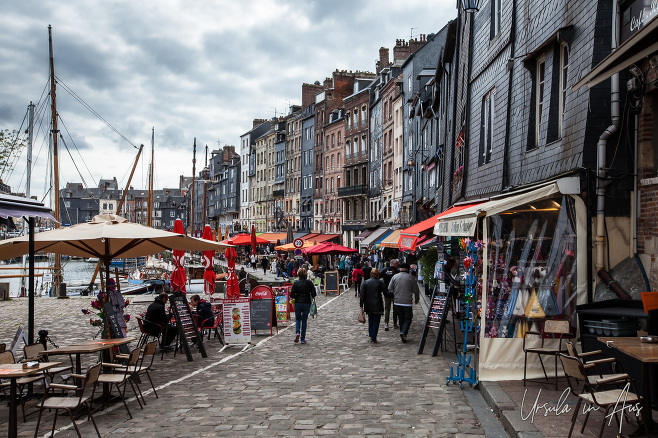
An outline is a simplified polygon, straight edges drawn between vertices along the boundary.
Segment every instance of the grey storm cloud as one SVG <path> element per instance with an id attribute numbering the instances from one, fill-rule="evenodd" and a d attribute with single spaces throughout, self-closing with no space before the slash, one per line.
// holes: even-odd
<path id="1" fill-rule="evenodd" d="M 89 2 L 81 0 L 25 0 L 0 2 L 0 98 L 0 129 L 19 129 L 30 100 L 40 107 L 39 146 L 47 148 L 48 109 L 44 93 L 48 91 L 48 25 L 52 24 L 56 75 L 59 79 L 57 94 L 62 133 L 72 150 L 76 146 L 89 169 L 87 181 L 123 176 L 135 157 L 134 144 L 150 146 L 151 128 L 155 128 L 157 175 L 162 186 L 177 186 L 179 174 L 191 175 L 191 146 L 196 136 L 198 145 L 216 148 L 217 143 L 239 145 L 240 135 L 251 129 L 253 119 L 283 114 L 290 104 L 301 103 L 301 84 L 324 80 L 336 69 L 373 71 L 380 47 L 391 47 L 397 38 L 408 38 L 412 26 L 415 34 L 436 32 L 456 15 L 455 1 L 389 0 L 271 0 L 187 2 L 181 0 Z M 77 171 L 64 158 L 60 164 L 63 174 L 76 179 Z M 34 169 L 45 176 L 47 152 L 41 152 Z"/>

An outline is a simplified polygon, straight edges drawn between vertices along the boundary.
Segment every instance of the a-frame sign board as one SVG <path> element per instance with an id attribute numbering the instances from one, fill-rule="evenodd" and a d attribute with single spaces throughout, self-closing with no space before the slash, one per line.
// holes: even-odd
<path id="1" fill-rule="evenodd" d="M 202 357 L 206 359 L 207 355 L 203 342 L 203 338 L 200 334 L 194 320 L 185 294 L 181 293 L 175 293 L 169 297 L 171 309 L 175 318 L 176 324 L 178 330 L 179 342 L 186 354 L 188 361 L 193 361 L 191 348 L 192 338 L 196 338 L 196 343 L 200 352 Z"/>
<path id="2" fill-rule="evenodd" d="M 436 356 L 440 347 L 441 342 L 443 338 L 448 313 L 452 310 L 453 292 L 454 288 L 449 286 L 446 292 L 446 286 L 442 281 L 433 291 L 430 306 L 419 345 L 418 354 L 423 354 L 426 339 L 430 329 L 437 329 L 436 336 L 432 352 L 432 356 Z"/>

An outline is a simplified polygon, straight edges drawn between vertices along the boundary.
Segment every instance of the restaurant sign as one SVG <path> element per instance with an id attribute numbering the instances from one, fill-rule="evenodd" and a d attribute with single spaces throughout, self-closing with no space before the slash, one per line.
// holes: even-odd
<path id="1" fill-rule="evenodd" d="M 475 226 L 477 217 L 473 216 L 467 216 L 469 217 L 458 218 L 450 220 L 439 220 L 435 226 L 434 234 L 442 236 L 473 236 L 475 231 Z"/>
<path id="2" fill-rule="evenodd" d="M 636 0 L 627 3 L 625 6 L 622 6 L 621 16 L 620 43 L 622 43 L 629 39 L 650 22 L 658 16 L 658 0 Z"/>

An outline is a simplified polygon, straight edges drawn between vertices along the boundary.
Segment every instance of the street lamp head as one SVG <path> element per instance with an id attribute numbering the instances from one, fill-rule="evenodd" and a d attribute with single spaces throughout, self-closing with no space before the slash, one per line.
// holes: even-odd
<path id="1" fill-rule="evenodd" d="M 465 12 L 468 13 L 474 13 L 479 11 L 479 7 L 478 6 L 479 0 L 461 0 L 462 6 Z"/>
<path id="2" fill-rule="evenodd" d="M 407 165 L 410 167 L 413 167 L 414 166 L 414 162 L 413 159 L 410 158 L 408 161 Z"/>

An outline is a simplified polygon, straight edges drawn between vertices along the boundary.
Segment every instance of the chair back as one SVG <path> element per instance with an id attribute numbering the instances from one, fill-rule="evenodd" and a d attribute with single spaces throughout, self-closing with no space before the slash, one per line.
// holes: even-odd
<path id="1" fill-rule="evenodd" d="M 568 355 L 574 357 L 578 357 L 578 354 L 575 345 L 570 341 L 565 341 L 565 343 L 567 350 Z"/>
<path id="2" fill-rule="evenodd" d="M 143 324 L 142 318 L 140 317 L 136 317 L 136 318 L 140 332 L 144 334 L 147 334 L 144 329 Z"/>
<path id="3" fill-rule="evenodd" d="M 96 387 L 97 382 L 101 371 L 102 364 L 100 362 L 88 368 L 80 390 L 80 403 L 86 397 L 89 392 L 89 398 L 93 398 Z"/>
<path id="4" fill-rule="evenodd" d="M 5 351 L 1 353 L 0 354 L 0 364 L 11 364 L 15 363 L 14 357 L 12 352 L 10 351 Z"/>
<path id="5" fill-rule="evenodd" d="M 544 323 L 544 330 L 543 330 L 545 334 L 552 334 L 565 335 L 571 333 L 570 324 L 568 320 L 547 319 Z"/>
<path id="6" fill-rule="evenodd" d="M 43 345 L 39 343 L 34 344 L 25 345 L 23 350 L 24 352 L 25 360 L 31 361 L 36 360 L 41 361 L 42 357 L 38 354 L 44 350 Z"/>
<path id="7" fill-rule="evenodd" d="M 573 395 L 577 397 L 579 393 L 578 389 L 572 381 L 572 380 L 583 380 L 587 386 L 588 379 L 585 371 L 581 361 L 576 357 L 560 353 L 560 360 L 562 364 L 564 371 L 566 377 L 571 391 Z"/>
<path id="8" fill-rule="evenodd" d="M 134 348 L 130 353 L 129 358 L 127 364 L 127 368 L 131 366 L 132 366 L 136 365 L 139 360 L 141 352 L 141 348 Z"/>
<path id="9" fill-rule="evenodd" d="M 144 367 L 144 363 L 149 356 L 151 358 L 150 362 L 147 366 L 147 369 L 151 367 L 155 358 L 158 344 L 157 340 L 147 343 L 143 349 L 141 358 L 141 362 L 140 367 L 142 368 Z"/>

